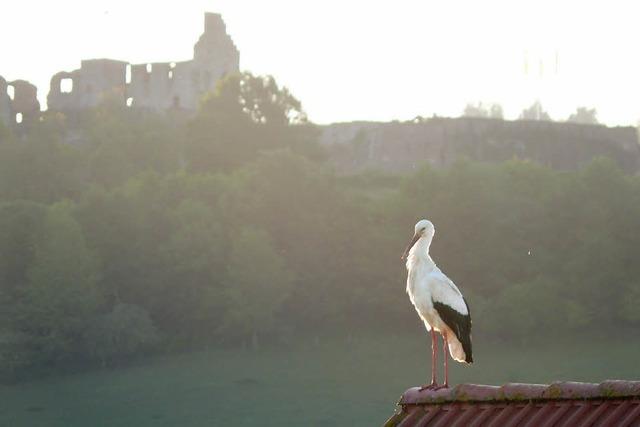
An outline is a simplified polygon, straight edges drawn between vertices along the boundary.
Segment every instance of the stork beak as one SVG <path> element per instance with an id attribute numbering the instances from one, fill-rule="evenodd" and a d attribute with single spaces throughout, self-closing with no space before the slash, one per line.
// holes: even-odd
<path id="1" fill-rule="evenodd" d="M 411 249 L 417 241 L 421 238 L 421 234 L 417 233 L 415 233 L 412 239 L 406 248 L 401 258 L 402 260 L 406 260 Z"/>

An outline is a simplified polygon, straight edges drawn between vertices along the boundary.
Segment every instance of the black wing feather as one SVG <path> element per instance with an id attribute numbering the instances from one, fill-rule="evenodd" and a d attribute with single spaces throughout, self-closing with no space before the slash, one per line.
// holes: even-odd
<path id="1" fill-rule="evenodd" d="M 468 363 L 473 363 L 471 339 L 471 314 L 467 303 L 463 296 L 464 302 L 467 308 L 468 314 L 464 315 L 460 313 L 451 307 L 443 303 L 436 301 L 432 301 L 434 307 L 440 317 L 444 322 L 454 333 L 462 345 L 465 355 L 465 361 Z"/>

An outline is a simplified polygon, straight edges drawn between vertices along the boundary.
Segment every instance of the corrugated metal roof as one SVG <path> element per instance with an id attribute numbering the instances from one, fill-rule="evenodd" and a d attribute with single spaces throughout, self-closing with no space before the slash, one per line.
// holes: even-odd
<path id="1" fill-rule="evenodd" d="M 426 390 L 421 391 L 416 387 L 407 390 L 400 399 L 398 411 L 386 422 L 385 427 L 435 426 L 568 426 L 623 426 L 640 427 L 640 381 L 606 381 L 599 384 L 572 382 L 557 382 L 549 385 L 531 384 L 506 384 L 502 386 L 495 386 L 468 384 L 459 385 L 454 388 L 434 391 Z"/>

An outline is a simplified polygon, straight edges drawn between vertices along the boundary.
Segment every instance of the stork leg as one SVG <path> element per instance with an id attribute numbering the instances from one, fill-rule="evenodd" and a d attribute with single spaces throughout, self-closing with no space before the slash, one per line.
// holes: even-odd
<path id="1" fill-rule="evenodd" d="M 436 369 L 437 349 L 437 337 L 434 329 L 432 327 L 431 331 L 432 345 L 432 358 L 431 362 L 432 376 L 432 380 L 430 384 L 420 387 L 420 391 L 427 389 L 437 389 L 438 387 L 436 376 L 437 368 Z"/>
<path id="2" fill-rule="evenodd" d="M 445 379 L 444 383 L 440 386 L 438 386 L 438 390 L 440 388 L 448 388 L 448 367 L 449 351 L 448 346 L 447 335 L 443 333 L 443 346 L 444 368 L 444 373 Z"/>

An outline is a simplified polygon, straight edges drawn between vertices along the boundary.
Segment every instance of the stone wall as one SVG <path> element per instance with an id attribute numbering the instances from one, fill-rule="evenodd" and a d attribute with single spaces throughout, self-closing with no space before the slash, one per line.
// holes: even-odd
<path id="1" fill-rule="evenodd" d="M 60 72 L 54 75 L 51 80 L 50 91 L 47 98 L 47 103 L 50 110 L 62 111 L 79 110 L 95 107 L 108 98 L 113 99 L 124 104 L 125 100 L 125 75 L 127 63 L 122 61 L 106 59 L 81 60 L 81 68 L 70 72 Z"/>
<path id="2" fill-rule="evenodd" d="M 364 122 L 341 123 L 322 126 L 321 142 L 330 149 L 332 159 L 341 172 L 350 173 L 365 169 L 377 169 L 392 172 L 405 172 L 413 170 L 426 163 L 439 167 L 446 166 L 463 157 L 479 161 L 496 162 L 514 158 L 529 159 L 557 169 L 575 169 L 591 161 L 594 157 L 603 156 L 612 157 L 625 171 L 634 172 L 640 171 L 640 147 L 636 130 L 632 127 L 613 127 L 540 121 L 510 121 L 474 118 L 435 118 L 413 122 L 396 122 L 386 123 Z"/>
<path id="3" fill-rule="evenodd" d="M 106 100 L 133 107 L 161 111 L 175 108 L 189 110 L 196 110 L 203 95 L 215 89 L 217 82 L 226 75 L 239 72 L 239 52 L 227 32 L 225 24 L 219 14 L 205 13 L 205 30 L 194 47 L 194 57 L 191 61 L 142 64 L 129 64 L 125 62 L 108 59 L 96 59 L 82 61 L 80 69 L 70 72 L 60 72 L 53 76 L 47 101 L 50 109 L 60 111 L 78 111 L 95 106 Z"/>
<path id="4" fill-rule="evenodd" d="M 0 124 L 7 126 L 9 126 L 12 117 L 11 108 L 11 100 L 7 92 L 7 83 L 5 79 L 0 75 Z"/>
<path id="5" fill-rule="evenodd" d="M 0 75 L 0 121 L 6 126 L 11 127 L 26 124 L 38 118 L 40 114 L 40 105 L 37 99 L 37 87 L 25 80 L 16 80 L 8 82 Z"/>
<path id="6" fill-rule="evenodd" d="M 337 123 L 321 127 L 321 142 L 329 148 L 334 163 L 341 172 L 348 173 L 370 168 L 394 172 L 408 172 L 428 163 L 442 168 L 463 157 L 481 161 L 500 161 L 515 158 L 530 159 L 558 169 L 574 169 L 590 161 L 597 156 L 607 156 L 616 160 L 626 171 L 637 172 L 640 168 L 640 151 L 635 128 L 598 126 L 538 121 L 510 121 L 474 118 L 434 118 L 413 121 L 384 123 L 368 122 Z M 79 70 L 58 73 L 52 77 L 48 101 L 49 109 L 66 112 L 78 112 L 107 101 L 138 108 L 160 111 L 180 109 L 187 115 L 196 110 L 203 95 L 215 89 L 216 84 L 226 75 L 239 72 L 239 52 L 226 30 L 220 14 L 206 13 L 203 33 L 194 46 L 193 59 L 189 61 L 135 64 L 109 59 L 82 60 Z M 26 124 L 39 116 L 40 108 L 36 95 L 36 87 L 20 79 L 8 83 L 0 76 L 0 120 L 12 128 L 17 126 L 17 118 Z M 11 98 L 8 93 L 9 86 L 14 93 Z"/>

